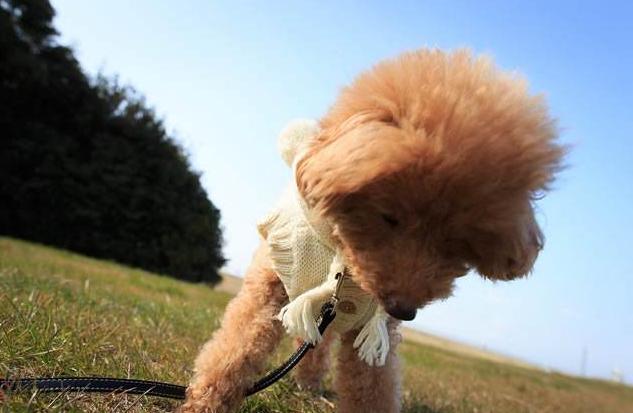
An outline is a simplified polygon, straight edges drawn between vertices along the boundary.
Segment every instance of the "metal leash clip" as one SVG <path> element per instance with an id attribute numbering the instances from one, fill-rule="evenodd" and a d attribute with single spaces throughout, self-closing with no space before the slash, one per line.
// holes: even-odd
<path id="1" fill-rule="evenodd" d="M 335 289 L 330 299 L 330 303 L 332 304 L 332 310 L 335 311 L 338 304 L 340 300 L 339 293 L 342 286 L 344 277 L 344 273 L 340 272 L 338 272 L 335 276 L 336 281 L 337 279 L 337 285 L 336 283 Z"/>

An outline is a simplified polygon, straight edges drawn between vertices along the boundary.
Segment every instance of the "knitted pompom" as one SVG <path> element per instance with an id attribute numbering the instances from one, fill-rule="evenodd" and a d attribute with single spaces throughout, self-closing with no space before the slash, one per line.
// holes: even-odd
<path id="1" fill-rule="evenodd" d="M 296 119 L 298 120 L 291 121 L 281 132 L 278 139 L 278 147 L 285 162 L 291 167 L 297 155 L 308 147 L 313 137 L 315 137 L 319 130 L 317 121 L 309 119 Z"/>

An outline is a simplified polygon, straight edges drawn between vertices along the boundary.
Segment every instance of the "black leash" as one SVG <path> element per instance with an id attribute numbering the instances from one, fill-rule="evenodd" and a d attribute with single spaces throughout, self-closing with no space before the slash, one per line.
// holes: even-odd
<path id="1" fill-rule="evenodd" d="M 49 378 L 38 378 L 0 379 L 0 390 L 8 392 L 27 392 L 35 389 L 41 392 L 76 392 L 99 393 L 121 393 L 137 395 L 154 396 L 175 399 L 185 399 L 186 386 L 167 383 L 144 380 L 97 377 L 51 377 Z M 272 385 L 286 375 L 305 355 L 308 351 L 314 348 L 314 344 L 304 342 L 283 364 L 259 380 L 247 391 L 246 396 L 250 396 Z M 335 292 L 331 299 L 322 306 L 318 328 L 319 332 L 323 334 L 336 315 L 335 308 L 338 301 L 338 291 L 343 277 L 337 274 L 339 281 Z"/>
<path id="2" fill-rule="evenodd" d="M 308 351 L 314 348 L 314 344 L 304 342 L 295 353 L 280 366 L 276 369 L 272 371 L 255 383 L 247 393 L 246 396 L 252 395 L 270 386 L 279 380 L 288 373 L 291 369 L 295 367 Z M 322 306 L 320 320 L 318 327 L 319 332 L 323 334 L 328 326 L 335 319 L 335 303 L 328 302 Z"/>
<path id="3" fill-rule="evenodd" d="M 121 393 L 162 397 L 174 399 L 184 399 L 186 387 L 178 385 L 153 381 L 129 379 L 98 377 L 52 377 L 50 378 L 22 378 L 13 380 L 9 379 L 1 379 L 0 388 L 4 391 L 12 393 L 25 392 L 29 392 L 35 390 L 42 392 L 78 392 L 101 393 Z"/>

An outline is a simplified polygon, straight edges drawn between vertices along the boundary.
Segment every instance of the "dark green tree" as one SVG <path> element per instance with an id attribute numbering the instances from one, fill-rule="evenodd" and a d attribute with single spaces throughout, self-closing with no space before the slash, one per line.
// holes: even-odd
<path id="1" fill-rule="evenodd" d="M 220 279 L 216 270 L 224 264 L 219 211 L 209 200 L 200 183 L 199 175 L 192 171 L 186 155 L 166 132 L 162 122 L 134 90 L 100 76 L 91 82 L 83 72 L 70 49 L 57 43 L 57 33 L 52 24 L 54 12 L 48 0 L 0 0 L 0 233 L 62 247 L 98 257 L 107 258 L 192 281 L 215 282 Z"/>

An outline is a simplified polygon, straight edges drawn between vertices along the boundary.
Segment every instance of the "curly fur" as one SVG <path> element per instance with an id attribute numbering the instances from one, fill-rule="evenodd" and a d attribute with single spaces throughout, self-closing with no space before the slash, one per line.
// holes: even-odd
<path id="1" fill-rule="evenodd" d="M 496 70 L 486 58 L 473 59 L 465 50 L 448 55 L 438 51 L 418 51 L 380 64 L 345 89 L 334 106 L 321 122 L 322 131 L 308 153 L 298 164 L 297 179 L 300 190 L 308 202 L 336 223 L 336 235 L 342 242 L 356 282 L 385 301 L 396 301 L 415 308 L 450 294 L 454 279 L 473 268 L 486 277 L 505 280 L 528 274 L 543 243 L 543 237 L 533 216 L 532 198 L 548 188 L 564 150 L 554 142 L 556 131 L 542 98 L 529 95 L 524 81 Z"/>
<path id="2" fill-rule="evenodd" d="M 493 280 L 509 280 L 529 273 L 544 241 L 533 212 L 533 200 L 549 188 L 565 150 L 556 141 L 556 130 L 542 97 L 529 95 L 526 83 L 516 76 L 498 71 L 487 58 L 473 58 L 466 50 L 448 54 L 435 50 L 420 50 L 380 63 L 343 90 L 335 104 L 320 121 L 320 132 L 297 164 L 296 177 L 299 190 L 307 202 L 334 225 L 333 237 L 340 243 L 354 281 L 381 301 L 388 313 L 400 318 L 429 303 L 450 296 L 455 279 L 473 270 Z M 272 317 L 286 299 L 262 248 L 249 272 L 243 291 L 229 306 L 221 328 L 204 348 L 196 362 L 196 370 L 183 411 L 230 412 L 236 408 L 246 388 L 261 369 L 265 356 L 282 336 L 279 324 Z M 392 350 L 384 367 L 371 367 L 359 360 L 353 348 L 353 333 L 344 334 L 338 357 L 337 386 L 340 412 L 395 412 L 399 410 L 397 358 Z M 325 369 L 304 364 L 296 378 L 310 387 L 316 387 Z M 397 322 L 390 320 L 390 336 L 395 348 Z M 322 363 L 326 350 L 313 356 L 315 363 Z"/>
<path id="3" fill-rule="evenodd" d="M 330 356 L 331 344 L 335 338 L 334 333 L 326 332 L 322 340 L 312 351 L 308 352 L 295 369 L 293 373 L 294 379 L 301 388 L 315 392 L 319 392 L 323 390 L 322 385 L 322 378 L 328 370 L 330 366 Z M 297 338 L 295 341 L 297 347 L 304 343 L 302 340 Z"/>

